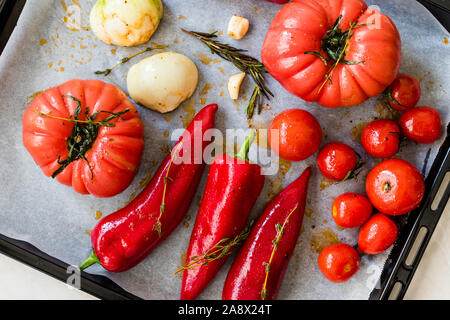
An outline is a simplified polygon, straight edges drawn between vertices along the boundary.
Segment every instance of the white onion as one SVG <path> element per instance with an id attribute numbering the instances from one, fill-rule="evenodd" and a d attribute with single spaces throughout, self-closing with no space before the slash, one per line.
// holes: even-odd
<path id="1" fill-rule="evenodd" d="M 144 59 L 131 67 L 127 76 L 127 85 L 129 94 L 134 101 L 144 106 L 161 113 L 170 112 L 176 108 L 193 94 L 197 86 L 198 80 L 198 70 L 194 63 L 187 57 L 181 54 L 174 52 L 159 53 Z"/>
<path id="2" fill-rule="evenodd" d="M 91 11 L 90 18 L 91 29 L 98 38 L 108 44 L 112 44 L 120 46 L 135 46 L 147 42 L 156 30 L 163 15 L 163 8 L 161 0 L 98 0 Z"/>

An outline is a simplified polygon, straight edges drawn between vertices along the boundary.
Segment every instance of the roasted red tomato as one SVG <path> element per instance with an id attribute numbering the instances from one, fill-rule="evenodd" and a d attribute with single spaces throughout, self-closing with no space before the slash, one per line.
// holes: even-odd
<path id="1" fill-rule="evenodd" d="M 370 201 L 374 207 L 383 213 L 391 215 L 399 215 L 407 213 L 419 206 L 424 194 L 425 188 L 424 181 L 422 175 L 413 165 L 406 161 L 401 159 L 388 159 L 375 166 L 368 174 L 366 182 L 366 192 Z"/>
<path id="2" fill-rule="evenodd" d="M 400 133 L 400 129 L 396 122 L 390 120 L 382 119 L 380 120 L 375 120 L 366 125 L 361 134 L 361 143 L 366 152 L 375 157 L 382 158 L 388 158 L 393 156 L 399 151 Z"/>
<path id="3" fill-rule="evenodd" d="M 388 101 L 391 107 L 396 110 L 400 111 L 404 111 L 411 108 L 415 107 L 420 98 L 421 94 L 421 89 L 418 81 L 413 77 L 409 75 L 405 74 L 399 74 L 392 84 L 387 88 L 386 93 Z"/>
<path id="4" fill-rule="evenodd" d="M 362 227 L 359 232 L 358 243 L 358 249 L 361 253 L 372 254 L 376 254 L 380 253 L 384 251 L 392 245 L 396 239 L 398 234 L 398 230 L 396 224 L 390 219 L 386 216 L 382 214 L 378 213 L 371 217 Z"/>
<path id="5" fill-rule="evenodd" d="M 265 0 L 267 1 L 279 4 L 284 4 L 290 1 L 291 0 Z"/>
<path id="6" fill-rule="evenodd" d="M 400 127 L 404 136 L 413 141 L 420 143 L 432 143 L 440 137 L 441 133 L 441 119 L 438 111 L 430 107 L 422 106 L 407 111 L 402 114 L 399 120 Z"/>
<path id="7" fill-rule="evenodd" d="M 326 178 L 335 182 L 350 178 L 358 164 L 358 157 L 354 150 L 349 146 L 340 142 L 331 142 L 322 147 L 318 153 L 317 160 L 318 167 L 321 172 Z"/>
<path id="8" fill-rule="evenodd" d="M 360 259 L 356 250 L 348 244 L 340 243 L 327 246 L 319 253 L 318 262 L 319 268 L 324 276 L 330 281 L 337 283 L 344 282 L 351 278 L 359 269 L 360 265 Z"/>
<path id="9" fill-rule="evenodd" d="M 269 127 L 269 136 L 268 138 L 271 149 L 275 151 L 281 158 L 292 161 L 299 161 L 307 158 L 316 152 L 320 145 L 322 140 L 322 130 L 318 121 L 312 114 L 304 110 L 298 109 L 289 109 L 282 112 L 274 118 Z M 274 137 L 278 137 L 279 138 L 273 141 Z"/>
<path id="10" fill-rule="evenodd" d="M 361 226 L 370 216 L 372 213 L 372 206 L 369 200 L 364 196 L 360 194 L 356 193 L 344 193 L 339 196 L 333 201 L 332 208 L 332 216 L 336 224 L 344 228 L 353 228 Z"/>
<path id="11" fill-rule="evenodd" d="M 294 0 L 282 7 L 272 22 L 265 39 L 261 54 L 262 60 L 270 74 L 292 93 L 308 101 L 316 101 L 324 107 L 345 107 L 358 105 L 366 100 L 383 92 L 388 85 L 392 83 L 397 75 L 401 59 L 401 41 L 397 28 L 390 18 L 373 8 L 368 8 L 363 0 Z"/>
<path id="12" fill-rule="evenodd" d="M 113 196 L 121 192 L 129 186 L 137 171 L 144 146 L 143 135 L 143 125 L 134 106 L 120 89 L 112 85 L 96 80 L 71 80 L 56 87 L 48 89 L 34 99 L 25 112 L 23 118 L 23 143 L 35 161 L 41 168 L 46 176 L 51 176 L 63 184 L 73 187 L 79 194 L 91 194 L 98 197 L 108 197 Z"/>

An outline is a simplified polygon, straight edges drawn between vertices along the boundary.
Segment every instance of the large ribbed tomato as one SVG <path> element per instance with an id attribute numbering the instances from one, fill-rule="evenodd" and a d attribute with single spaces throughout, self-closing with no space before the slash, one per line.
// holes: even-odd
<path id="1" fill-rule="evenodd" d="M 287 90 L 307 101 L 316 101 L 324 107 L 345 107 L 358 105 L 371 97 L 381 94 L 397 75 L 401 59 L 401 40 L 397 29 L 391 19 L 374 8 L 370 8 L 361 0 L 294 0 L 281 8 L 272 22 L 265 39 L 261 52 L 262 60 L 267 69 Z"/>
<path id="2" fill-rule="evenodd" d="M 144 146 L 143 135 L 143 125 L 134 106 L 122 91 L 113 85 L 96 80 L 71 80 L 56 87 L 48 89 L 33 100 L 23 115 L 23 143 L 35 161 L 41 168 L 46 176 L 54 175 L 60 183 L 73 187 L 79 194 L 91 194 L 98 197 L 108 197 L 118 194 L 128 187 L 136 173 Z M 82 157 L 69 163 L 61 172 L 55 175 L 61 164 L 69 156 L 69 144 L 70 138 L 77 143 L 70 143 L 75 149 L 81 146 L 86 136 L 78 134 L 74 136 L 75 123 L 63 119 L 74 119 L 79 102 L 80 106 L 77 120 L 86 120 L 85 110 L 87 106 L 90 117 L 97 113 L 94 120 L 98 122 L 127 109 L 128 111 L 106 122 L 109 126 L 99 125 L 95 131 L 96 135 Z M 84 123 L 78 122 L 82 131 L 86 128 Z"/>

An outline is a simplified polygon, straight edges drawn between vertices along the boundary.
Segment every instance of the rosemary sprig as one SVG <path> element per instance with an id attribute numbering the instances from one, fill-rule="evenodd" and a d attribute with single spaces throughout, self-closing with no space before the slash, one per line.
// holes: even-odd
<path id="1" fill-rule="evenodd" d="M 171 159 L 168 165 L 168 166 L 164 179 L 164 184 L 162 200 L 160 207 L 159 215 L 156 222 L 153 227 L 152 230 L 157 230 L 159 238 L 160 236 L 161 238 L 162 233 L 161 229 L 162 225 L 160 220 L 165 210 L 165 199 L 166 195 L 167 185 L 169 181 L 173 181 L 173 179 L 169 177 L 169 172 L 177 152 L 179 151 L 181 144 L 181 140 L 177 145 L 171 152 Z"/>
<path id="2" fill-rule="evenodd" d="M 54 116 L 49 113 L 46 114 L 36 110 L 39 115 L 51 118 L 75 123 L 70 136 L 67 141 L 67 148 L 69 151 L 67 158 L 63 160 L 61 160 L 59 155 L 56 162 L 61 166 L 52 173 L 51 177 L 54 178 L 60 173 L 72 162 L 81 159 L 87 162 L 89 168 L 91 173 L 91 181 L 93 181 L 93 172 L 88 160 L 85 156 L 85 153 L 90 150 L 96 139 L 98 134 L 98 130 L 100 126 L 110 127 L 114 127 L 116 123 L 109 123 L 109 121 L 122 115 L 129 111 L 129 109 L 127 109 L 117 113 L 106 111 L 97 111 L 90 116 L 88 107 L 85 108 L 85 114 L 86 120 L 79 120 L 78 118 L 81 111 L 81 102 L 73 96 L 67 95 L 62 96 L 74 100 L 77 104 L 73 117 L 73 119 Z M 107 113 L 111 115 L 100 121 L 95 121 L 96 116 L 101 113 Z"/>
<path id="3" fill-rule="evenodd" d="M 287 224 L 293 212 L 297 209 L 298 205 L 297 204 L 288 215 L 281 226 L 278 222 L 275 226 L 275 228 L 277 232 L 277 234 L 275 238 L 272 242 L 273 244 L 273 248 L 268 262 L 264 262 L 263 265 L 265 265 L 265 278 L 262 290 L 261 291 L 261 299 L 264 301 L 267 295 L 267 284 L 271 266 L 273 259 L 278 248 L 279 243 L 283 235 L 285 227 Z"/>
<path id="4" fill-rule="evenodd" d="M 262 104 L 261 93 L 260 89 L 258 85 L 255 85 L 251 96 L 249 100 L 249 102 L 246 108 L 246 114 L 248 119 L 251 119 L 254 112 L 255 105 L 256 106 L 258 106 L 258 112 L 259 114 Z"/>
<path id="5" fill-rule="evenodd" d="M 90 116 L 90 120 L 80 120 L 76 118 L 73 119 L 55 116 L 50 114 L 50 113 L 45 114 L 45 113 L 35 110 L 39 115 L 49 117 L 55 119 L 66 121 L 74 123 L 88 124 L 92 124 L 101 126 L 110 127 L 114 127 L 116 123 L 108 123 L 108 121 L 116 117 L 120 117 L 122 119 L 120 116 L 125 113 L 129 111 L 129 109 L 124 110 L 118 113 L 114 113 L 107 111 L 99 111 Z M 100 113 L 108 113 L 112 115 L 113 116 L 108 117 L 103 120 L 99 121 L 94 121 L 94 118 Z M 89 108 L 87 106 L 87 112 L 89 112 Z M 73 98 L 74 97 L 68 96 L 69 97 Z M 78 117 L 78 114 L 75 115 Z"/>
<path id="6" fill-rule="evenodd" d="M 350 32 L 356 27 L 356 21 L 354 24 L 350 23 L 350 28 L 343 34 L 347 34 L 345 36 L 345 41 L 343 49 L 340 52 L 338 57 L 336 61 L 330 70 L 329 69 L 325 76 L 325 81 L 324 81 L 319 89 L 319 94 L 327 82 L 331 82 L 329 83 L 332 84 L 331 76 L 334 71 L 338 65 L 339 63 L 350 64 L 355 64 L 364 63 L 364 61 L 352 62 L 343 59 L 350 43 L 350 40 L 353 35 L 354 34 Z"/>
<path id="7" fill-rule="evenodd" d="M 161 45 L 157 45 L 153 47 L 148 47 L 143 50 L 136 53 L 130 56 L 122 58 L 117 64 L 110 68 L 108 68 L 104 70 L 100 70 L 93 72 L 96 74 L 102 74 L 106 76 L 110 74 L 114 69 L 118 67 L 118 66 L 127 62 L 131 59 L 143 53 L 158 49 L 166 49 L 167 47 L 168 46 Z"/>
<path id="8" fill-rule="evenodd" d="M 186 29 L 180 29 L 184 32 L 196 38 L 201 41 L 210 49 L 212 54 L 216 54 L 225 60 L 231 62 L 241 71 L 250 75 L 255 83 L 255 87 L 246 109 L 247 118 L 251 118 L 253 116 L 256 106 L 259 114 L 262 108 L 262 97 L 269 99 L 274 96 L 273 94 L 264 83 L 264 75 L 267 71 L 263 63 L 252 57 L 244 53 L 246 50 L 233 47 L 227 44 L 222 43 L 216 40 L 217 36 L 217 31 L 210 33 L 206 33 L 184 30 Z"/>
<path id="9" fill-rule="evenodd" d="M 216 243 L 213 247 L 206 251 L 203 255 L 197 256 L 192 257 L 188 263 L 182 266 L 180 266 L 174 274 L 176 274 L 184 270 L 190 270 L 198 267 L 205 266 L 209 263 L 222 258 L 232 253 L 232 248 L 240 244 L 247 238 L 250 233 L 253 222 L 252 220 L 239 234 L 232 239 L 226 238 L 222 239 Z"/>

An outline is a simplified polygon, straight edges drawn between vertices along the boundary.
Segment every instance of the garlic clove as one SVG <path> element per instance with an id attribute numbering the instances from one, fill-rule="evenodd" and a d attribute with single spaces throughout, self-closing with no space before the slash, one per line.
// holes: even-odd
<path id="1" fill-rule="evenodd" d="M 237 15 L 233 15 L 229 22 L 228 27 L 228 32 L 227 32 L 229 36 L 235 39 L 240 39 L 244 37 L 247 32 L 249 28 L 249 20 L 241 16 Z"/>
<path id="2" fill-rule="evenodd" d="M 238 99 L 240 87 L 244 78 L 246 74 L 243 72 L 230 76 L 227 83 L 227 88 L 231 99 L 235 100 Z"/>

